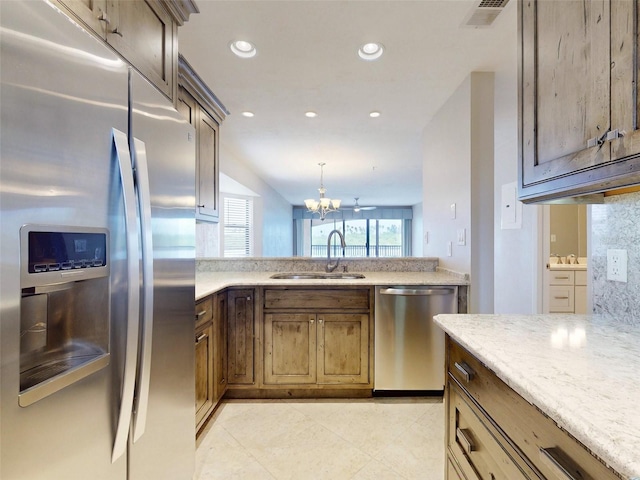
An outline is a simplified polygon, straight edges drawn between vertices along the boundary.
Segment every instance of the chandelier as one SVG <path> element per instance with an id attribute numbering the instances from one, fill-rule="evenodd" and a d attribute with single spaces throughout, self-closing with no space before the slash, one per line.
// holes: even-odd
<path id="1" fill-rule="evenodd" d="M 319 200 L 307 199 L 304 202 L 309 212 L 319 214 L 321 222 L 323 221 L 327 214 L 338 210 L 342 201 L 338 199 L 331 199 L 325 197 L 326 190 L 323 184 L 323 168 L 326 163 L 318 163 L 321 169 L 320 185 L 319 192 Z"/>

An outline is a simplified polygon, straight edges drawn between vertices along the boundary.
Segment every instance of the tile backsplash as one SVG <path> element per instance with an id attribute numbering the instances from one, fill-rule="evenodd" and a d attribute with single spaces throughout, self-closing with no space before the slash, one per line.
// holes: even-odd
<path id="1" fill-rule="evenodd" d="M 628 315 L 640 317 L 640 191 L 606 198 L 604 204 L 591 206 L 591 238 L 590 267 L 592 271 L 593 301 L 594 313 L 608 313 L 616 315 Z M 628 270 L 626 283 L 607 280 L 607 249 L 625 249 L 627 253 Z"/>

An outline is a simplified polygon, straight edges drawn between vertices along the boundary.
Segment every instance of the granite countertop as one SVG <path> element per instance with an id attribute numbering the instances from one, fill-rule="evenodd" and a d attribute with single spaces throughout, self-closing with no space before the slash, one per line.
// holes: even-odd
<path id="1" fill-rule="evenodd" d="M 449 335 L 474 355 L 521 396 L 544 412 L 562 428 L 580 441 L 594 454 L 626 478 L 640 478 L 640 416 L 637 411 L 640 397 L 640 383 L 637 378 L 640 371 L 640 320 L 636 318 L 615 318 L 610 316 L 566 315 L 437 315 L 435 320 Z"/>
<path id="2" fill-rule="evenodd" d="M 227 271 L 207 272 L 197 271 L 196 276 L 196 301 L 227 287 L 238 286 L 307 286 L 311 285 L 334 286 L 344 286 L 363 285 L 367 286 L 384 285 L 469 285 L 468 276 L 440 270 L 433 272 L 355 272 L 364 274 L 365 278 L 361 279 L 273 279 L 269 277 L 275 273 L 286 273 L 265 271 L 257 272 L 231 272 Z"/>

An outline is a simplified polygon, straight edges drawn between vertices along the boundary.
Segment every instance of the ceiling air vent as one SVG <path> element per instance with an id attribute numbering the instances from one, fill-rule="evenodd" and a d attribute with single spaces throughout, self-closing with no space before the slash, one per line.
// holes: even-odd
<path id="1" fill-rule="evenodd" d="M 469 13 L 463 22 L 463 26 L 468 27 L 490 27 L 497 17 L 509 1 L 510 0 L 481 0 Z"/>

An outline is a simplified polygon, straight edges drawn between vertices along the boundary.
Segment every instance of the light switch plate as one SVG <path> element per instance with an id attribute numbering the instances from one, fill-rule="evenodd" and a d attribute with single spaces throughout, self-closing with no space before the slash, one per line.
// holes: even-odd
<path id="1" fill-rule="evenodd" d="M 456 219 L 456 203 L 453 203 L 450 205 L 450 209 L 451 219 Z"/>
<path id="2" fill-rule="evenodd" d="M 623 282 L 627 283 L 627 250 L 621 249 L 607 249 L 607 280 Z"/>
<path id="3" fill-rule="evenodd" d="M 458 229 L 457 232 L 457 244 L 460 246 L 465 246 L 466 244 L 466 229 L 462 228 L 464 229 Z"/>
<path id="4" fill-rule="evenodd" d="M 453 243 L 452 242 L 448 242 L 447 245 L 447 256 L 452 256 L 452 247 Z"/>

